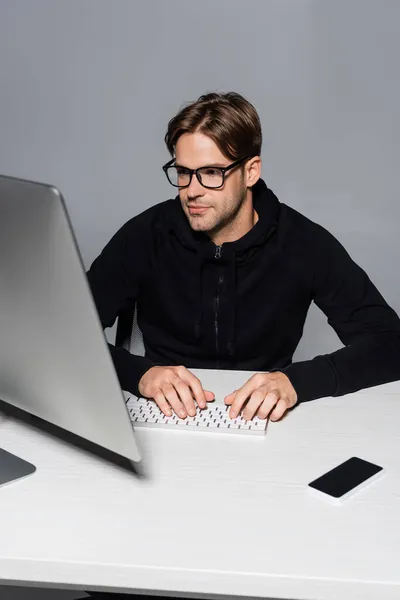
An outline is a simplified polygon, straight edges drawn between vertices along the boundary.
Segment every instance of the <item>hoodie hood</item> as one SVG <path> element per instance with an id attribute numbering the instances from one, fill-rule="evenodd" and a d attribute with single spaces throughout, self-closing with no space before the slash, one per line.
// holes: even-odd
<path id="1" fill-rule="evenodd" d="M 263 180 L 260 178 L 253 188 L 253 205 L 258 215 L 259 219 L 252 229 L 239 239 L 233 242 L 227 242 L 223 244 L 223 253 L 228 252 L 234 248 L 234 252 L 236 256 L 241 256 L 247 253 L 248 250 L 266 242 L 264 237 L 269 234 L 271 229 L 276 226 L 280 210 L 280 203 L 273 191 L 269 189 Z M 169 230 L 173 232 L 183 245 L 197 253 L 203 254 L 204 258 L 213 258 L 215 253 L 215 245 L 205 232 L 197 232 L 192 229 L 186 216 L 182 208 L 178 194 L 174 200 L 174 205 Z"/>

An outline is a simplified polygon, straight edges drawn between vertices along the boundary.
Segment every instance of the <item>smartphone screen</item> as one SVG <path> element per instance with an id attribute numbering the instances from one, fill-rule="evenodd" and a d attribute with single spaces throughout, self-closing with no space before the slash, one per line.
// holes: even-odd
<path id="1" fill-rule="evenodd" d="M 336 499 L 340 498 L 365 481 L 376 475 L 384 469 L 382 467 L 364 460 L 357 457 L 353 457 L 344 462 L 308 484 L 311 488 L 324 493 Z"/>
<path id="2" fill-rule="evenodd" d="M 0 447 L 0 486 L 22 478 L 28 476 L 36 471 L 36 467 L 32 464 L 5 450 Z"/>

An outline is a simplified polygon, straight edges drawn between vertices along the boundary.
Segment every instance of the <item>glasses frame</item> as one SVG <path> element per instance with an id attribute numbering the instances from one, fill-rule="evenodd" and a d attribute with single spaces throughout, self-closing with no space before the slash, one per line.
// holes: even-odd
<path id="1" fill-rule="evenodd" d="M 182 167 L 187 171 L 190 176 L 189 183 L 186 185 L 181 186 L 172 183 L 168 175 L 168 167 L 174 166 L 175 158 L 173 158 L 162 167 L 163 171 L 164 171 L 169 182 L 172 186 L 180 189 L 184 189 L 190 186 L 192 178 L 195 173 L 197 179 L 200 184 L 207 189 L 219 189 L 224 186 L 226 173 L 230 171 L 252 157 L 253 156 L 247 156 L 236 161 L 225 167 L 218 167 L 210 165 L 206 165 L 198 168 L 199 169 L 190 169 L 186 167 Z M 208 168 L 217 169 L 221 171 L 222 175 L 222 184 L 216 187 L 204 185 L 201 180 L 201 176 L 199 172 L 203 169 L 207 169 Z"/>

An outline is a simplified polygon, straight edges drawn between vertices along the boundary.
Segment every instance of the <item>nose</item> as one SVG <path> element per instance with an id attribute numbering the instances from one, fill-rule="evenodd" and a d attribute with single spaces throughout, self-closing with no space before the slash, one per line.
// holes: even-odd
<path id="1" fill-rule="evenodd" d="M 186 189 L 187 194 L 188 198 L 195 198 L 204 195 L 205 189 L 200 183 L 197 178 L 195 174 L 193 174 L 192 177 L 190 184 Z"/>

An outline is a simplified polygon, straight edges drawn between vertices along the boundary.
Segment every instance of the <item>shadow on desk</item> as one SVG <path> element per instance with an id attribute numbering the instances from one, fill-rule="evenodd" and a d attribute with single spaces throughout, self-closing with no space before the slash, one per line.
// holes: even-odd
<path id="1" fill-rule="evenodd" d="M 129 471 L 139 478 L 144 479 L 146 475 L 138 463 L 134 463 L 122 456 L 62 428 L 7 403 L 0 399 L 0 414 L 2 413 L 26 424 L 54 438 L 65 442 L 89 454 L 95 455 L 105 461 L 110 462 L 115 466 Z"/>
<path id="2" fill-rule="evenodd" d="M 137 600 L 148 600 L 153 597 L 159 600 L 166 598 L 170 600 L 174 598 L 179 598 L 182 600 L 191 596 L 160 596 L 140 595 L 118 594 L 111 593 L 109 594 L 104 594 L 92 592 L 93 596 L 89 595 L 84 592 L 64 590 L 60 590 L 49 588 L 34 588 L 7 586 L 0 586 L 0 600 L 91 600 L 89 598 L 101 600 L 129 600 L 129 598 Z M 222 596 L 213 596 L 204 594 L 200 597 L 205 600 L 219 598 L 222 600 L 239 600 L 244 597 Z M 260 598 L 255 598 L 247 597 L 243 600 L 260 600 Z M 262 600 L 279 600 L 275 598 L 266 598 Z M 198 598 L 201 596 L 193 596 L 192 599 Z"/>
<path id="3" fill-rule="evenodd" d="M 158 600 L 194 600 L 198 599 L 207 600 L 278 600 L 280 599 L 267 597 L 262 599 L 258 597 L 245 596 L 247 597 L 239 596 L 213 595 L 209 594 L 201 594 L 191 595 L 189 594 L 174 596 L 156 595 L 158 596 L 135 594 L 125 594 L 92 592 L 88 592 L 89 596 L 83 596 L 77 600 L 90 600 L 91 597 L 94 600 L 149 600 L 149 598 L 158 598 Z"/>
<path id="4" fill-rule="evenodd" d="M 89 596 L 85 596 L 83 592 L 64 590 L 59 590 L 48 588 L 37 588 L 9 586 L 0 586 L 0 599 L 3 600 L 86 600 L 90 600 Z"/>

